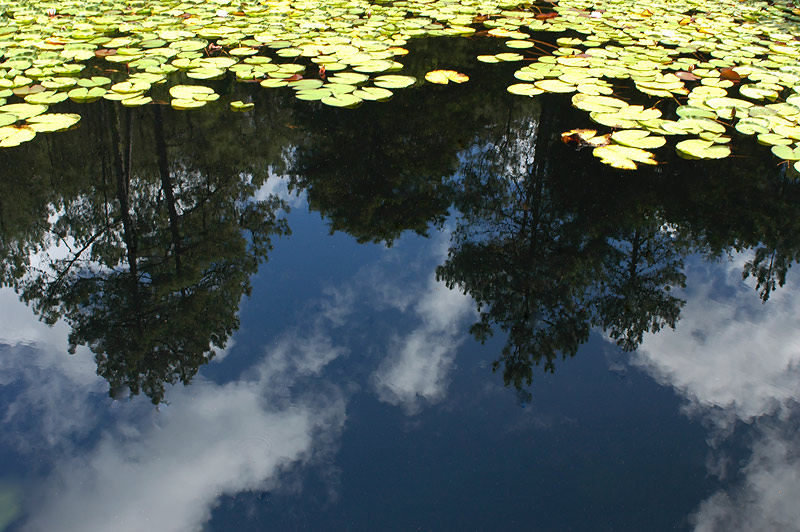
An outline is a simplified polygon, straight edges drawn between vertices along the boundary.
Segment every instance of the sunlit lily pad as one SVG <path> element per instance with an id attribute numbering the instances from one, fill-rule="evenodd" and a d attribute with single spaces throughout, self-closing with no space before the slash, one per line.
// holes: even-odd
<path id="1" fill-rule="evenodd" d="M 332 94 L 321 99 L 324 104 L 335 107 L 353 107 L 361 103 L 362 99 L 350 93 L 342 93 L 338 94 Z"/>
<path id="2" fill-rule="evenodd" d="M 177 85 L 170 87 L 169 92 L 172 97 L 176 99 L 189 100 L 204 100 L 207 95 L 214 94 L 214 90 L 209 87 L 198 85 Z"/>
<path id="3" fill-rule="evenodd" d="M 394 95 L 390 90 L 378 87 L 364 87 L 356 90 L 351 94 L 364 100 L 375 101 L 386 101 Z"/>
<path id="4" fill-rule="evenodd" d="M 593 155 L 601 159 L 601 162 L 618 169 L 633 170 L 637 169 L 639 164 L 655 165 L 657 162 L 652 153 L 642 149 L 614 144 L 598 147 L 593 150 Z"/>
<path id="5" fill-rule="evenodd" d="M 176 98 L 171 100 L 170 104 L 174 109 L 179 110 L 187 110 L 199 108 L 207 104 L 207 102 L 198 100 L 190 99 L 182 99 Z"/>
<path id="6" fill-rule="evenodd" d="M 375 86 L 387 89 L 402 89 L 414 84 L 417 79 L 411 76 L 399 75 L 383 75 L 375 78 L 373 82 Z"/>
<path id="7" fill-rule="evenodd" d="M 22 126 L 18 127 L 14 126 L 6 126 L 4 127 L 0 127 L 0 148 L 14 147 L 31 140 L 36 136 L 35 130 L 28 126 Z"/>
<path id="8" fill-rule="evenodd" d="M 426 73 L 425 78 L 429 82 L 437 84 L 447 84 L 451 81 L 455 83 L 463 83 L 469 80 L 468 76 L 453 70 L 435 70 Z"/>
<path id="9" fill-rule="evenodd" d="M 557 79 L 548 79 L 544 80 L 535 81 L 534 85 L 542 91 L 554 93 L 568 93 L 576 91 L 576 86 Z"/>
<path id="10" fill-rule="evenodd" d="M 72 127 L 80 121 L 80 115 L 69 113 L 50 113 L 43 114 L 33 117 L 27 119 L 27 125 L 37 133 L 63 131 Z"/>
<path id="11" fill-rule="evenodd" d="M 251 110 L 254 108 L 255 104 L 251 102 L 246 103 L 240 100 L 230 102 L 230 107 L 232 111 L 239 112 L 246 112 Z"/>
<path id="12" fill-rule="evenodd" d="M 665 137 L 652 135 L 649 131 L 638 129 L 631 129 L 629 130 L 623 130 L 612 133 L 611 138 L 616 143 L 626 146 L 647 150 L 662 147 L 667 143 Z"/>
<path id="13" fill-rule="evenodd" d="M 44 113 L 48 110 L 48 106 L 44 105 L 24 103 L 20 103 L 16 104 L 10 104 L 0 107 L 0 112 L 10 114 L 15 116 L 22 121 L 31 117 L 40 115 Z"/>
<path id="14" fill-rule="evenodd" d="M 681 157 L 689 159 L 721 159 L 729 156 L 731 152 L 730 146 L 722 144 L 718 144 L 708 140 L 698 139 L 688 139 L 680 142 L 676 144 L 676 151 Z"/>
<path id="15" fill-rule="evenodd" d="M 793 148 L 788 145 L 776 145 L 771 148 L 772 153 L 778 157 L 784 160 L 791 161 L 800 161 L 800 146 L 796 146 Z"/>
<path id="16" fill-rule="evenodd" d="M 516 95 L 527 96 L 532 97 L 546 92 L 532 84 L 526 83 L 517 83 L 519 84 L 514 84 L 508 87 L 507 90 L 509 92 Z"/>

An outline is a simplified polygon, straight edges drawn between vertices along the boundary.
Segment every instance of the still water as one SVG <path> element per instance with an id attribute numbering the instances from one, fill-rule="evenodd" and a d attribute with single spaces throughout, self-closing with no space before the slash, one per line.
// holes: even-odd
<path id="1" fill-rule="evenodd" d="M 457 68 L 473 77 L 464 87 L 421 86 L 400 92 L 389 102 L 343 111 L 293 99 L 291 94 L 232 82 L 213 82 L 218 93 L 256 102 L 254 112 L 236 115 L 221 105 L 185 113 L 153 105 L 131 111 L 105 103 L 81 107 L 81 127 L 0 152 L 0 407 L 0 531 L 514 530 L 637 531 L 800 531 L 800 404 L 800 284 L 791 268 L 800 254 L 800 185 L 783 173 L 765 148 L 738 137 L 732 159 L 707 163 L 683 161 L 662 148 L 662 166 L 633 173 L 618 172 L 560 142 L 561 131 L 591 124 L 562 97 L 520 98 L 503 91 L 513 70 L 476 65 L 471 40 L 415 42 L 404 73 L 418 75 L 433 67 Z"/>

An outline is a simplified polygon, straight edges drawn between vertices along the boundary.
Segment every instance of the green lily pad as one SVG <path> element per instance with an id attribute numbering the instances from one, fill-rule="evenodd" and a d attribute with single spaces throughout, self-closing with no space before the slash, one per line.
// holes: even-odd
<path id="1" fill-rule="evenodd" d="M 455 83 L 463 83 L 469 80 L 468 76 L 453 70 L 435 70 L 427 73 L 425 76 L 426 81 L 437 84 L 447 84 L 451 81 Z"/>
<path id="2" fill-rule="evenodd" d="M 656 165 L 657 163 L 652 153 L 642 149 L 619 145 L 611 144 L 594 148 L 593 155 L 601 159 L 601 162 L 618 169 L 633 170 L 637 169 L 639 164 Z"/>
<path id="3" fill-rule="evenodd" d="M 612 133 L 611 140 L 622 145 L 647 150 L 661 147 L 666 144 L 666 139 L 662 136 L 657 136 L 651 135 L 649 131 L 638 129 L 632 129 L 628 130 L 623 130 Z"/>
<path id="4" fill-rule="evenodd" d="M 800 145 L 793 148 L 788 145 L 776 145 L 771 148 L 772 153 L 781 159 L 789 161 L 800 161 Z"/>
<path id="5" fill-rule="evenodd" d="M 417 79 L 411 76 L 399 75 L 383 75 L 375 78 L 373 82 L 375 86 L 387 89 L 401 89 L 413 85 Z"/>
<path id="6" fill-rule="evenodd" d="M 350 93 L 342 93 L 338 94 L 332 94 L 321 99 L 324 104 L 335 107 L 354 107 L 362 102 L 362 99 Z"/>
<path id="7" fill-rule="evenodd" d="M 328 90 L 323 88 L 318 89 L 302 90 L 296 92 L 295 96 L 297 99 L 309 101 L 319 101 L 326 97 L 331 96 L 332 93 Z"/>
<path id="8" fill-rule="evenodd" d="M 364 87 L 356 90 L 352 93 L 355 96 L 367 101 L 386 101 L 392 97 L 393 93 L 388 89 L 377 87 Z"/>
<path id="9" fill-rule="evenodd" d="M 773 146 L 776 145 L 790 145 L 793 143 L 792 140 L 781 135 L 773 133 L 761 133 L 763 134 L 758 134 L 757 139 L 760 144 L 769 145 Z"/>
<path id="10" fill-rule="evenodd" d="M 138 96 L 127 98 L 120 100 L 121 104 L 126 107 L 136 107 L 145 105 L 150 103 L 153 101 L 151 97 L 142 95 L 138 95 Z"/>
<path id="11" fill-rule="evenodd" d="M 173 98 L 181 100 L 193 100 L 204 101 L 207 96 L 214 94 L 214 90 L 209 87 L 198 85 L 176 85 L 169 88 L 169 93 Z"/>
<path id="12" fill-rule="evenodd" d="M 39 93 L 28 94 L 24 99 L 27 103 L 34 104 L 54 105 L 67 99 L 68 97 L 67 93 L 63 92 L 49 91 L 37 92 Z"/>
<path id="13" fill-rule="evenodd" d="M 251 102 L 246 103 L 242 101 L 238 100 L 230 102 L 230 107 L 232 111 L 239 112 L 246 112 L 251 110 L 254 108 L 255 104 Z"/>
<path id="14" fill-rule="evenodd" d="M 172 99 L 170 103 L 171 107 L 177 110 L 187 110 L 199 108 L 204 106 L 207 102 L 198 100 L 190 99 L 184 99 L 176 98 Z"/>
<path id="15" fill-rule="evenodd" d="M 689 159 L 721 159 L 729 156 L 731 152 L 730 146 L 715 143 L 711 141 L 700 139 L 688 139 L 680 142 L 676 144 L 676 151 L 681 157 Z"/>
<path id="16" fill-rule="evenodd" d="M 15 116 L 20 120 L 24 120 L 34 116 L 38 116 L 44 113 L 49 109 L 47 105 L 24 103 L 17 104 L 10 104 L 0 107 L 0 113 L 7 113 Z"/>
<path id="17" fill-rule="evenodd" d="M 80 115 L 69 113 L 49 113 L 32 117 L 27 119 L 27 125 L 37 133 L 63 131 L 72 127 L 80 121 Z"/>
<path id="18" fill-rule="evenodd" d="M 537 80 L 534 84 L 536 87 L 545 92 L 558 93 L 566 93 L 575 92 L 577 89 L 575 85 L 556 79 Z"/>
<path id="19" fill-rule="evenodd" d="M 579 109 L 591 112 L 608 113 L 616 113 L 618 110 L 628 106 L 627 102 L 616 98 L 605 96 L 601 96 L 577 94 L 572 96 L 572 105 Z"/>
<path id="20" fill-rule="evenodd" d="M 36 132 L 28 126 L 22 126 L 18 127 L 14 126 L 6 126 L 4 127 L 0 127 L 0 148 L 14 147 L 31 140 L 36 136 Z"/>
<path id="21" fill-rule="evenodd" d="M 518 83 L 507 87 L 507 91 L 511 93 L 516 95 L 527 96 L 532 97 L 544 93 L 544 91 L 532 84 L 526 83 Z"/>

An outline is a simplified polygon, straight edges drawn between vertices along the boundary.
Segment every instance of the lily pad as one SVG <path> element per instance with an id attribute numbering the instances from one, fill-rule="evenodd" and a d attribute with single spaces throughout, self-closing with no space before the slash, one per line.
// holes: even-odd
<path id="1" fill-rule="evenodd" d="M 681 157 L 689 159 L 721 159 L 727 157 L 731 154 L 731 150 L 729 146 L 712 142 L 712 141 L 700 139 L 689 139 L 677 143 L 676 150 Z"/>
<path id="2" fill-rule="evenodd" d="M 29 126 L 22 126 L 18 127 L 14 126 L 6 126 L 4 127 L 0 127 L 0 148 L 14 147 L 31 140 L 36 136 L 36 132 Z"/>
<path id="3" fill-rule="evenodd" d="M 375 86 L 387 89 L 402 89 L 414 84 L 417 79 L 411 76 L 399 75 L 383 75 L 375 78 L 373 82 Z"/>
<path id="4" fill-rule="evenodd" d="M 251 102 L 246 103 L 240 100 L 230 102 L 230 107 L 232 111 L 239 112 L 246 112 L 251 110 L 254 108 L 255 104 Z"/>
<path id="5" fill-rule="evenodd" d="M 546 92 L 532 84 L 526 83 L 518 83 L 507 87 L 507 91 L 511 93 L 516 95 L 527 96 L 532 97 Z"/>
<path id="6" fill-rule="evenodd" d="M 447 84 L 451 81 L 455 83 L 463 83 L 469 80 L 468 76 L 453 70 L 435 70 L 426 73 L 425 78 L 429 82 L 437 84 Z"/>
<path id="7" fill-rule="evenodd" d="M 80 115 L 71 113 L 49 113 L 32 117 L 27 120 L 27 124 L 31 129 L 37 133 L 63 131 L 72 127 L 80 121 Z"/>
<path id="8" fill-rule="evenodd" d="M 612 133 L 611 140 L 622 145 L 647 150 L 661 147 L 666 144 L 666 139 L 662 136 L 651 135 L 649 131 L 638 129 L 631 129 L 629 130 L 623 130 Z"/>
<path id="9" fill-rule="evenodd" d="M 772 153 L 778 157 L 784 160 L 791 161 L 800 161 L 800 145 L 793 148 L 787 145 L 776 145 L 771 148 Z"/>
<path id="10" fill-rule="evenodd" d="M 324 104 L 335 107 L 354 107 L 362 102 L 362 99 L 350 93 L 342 93 L 338 94 L 332 94 L 321 99 Z"/>
<path id="11" fill-rule="evenodd" d="M 656 165 L 657 161 L 652 153 L 642 149 L 613 144 L 598 147 L 593 150 L 593 156 L 600 158 L 602 163 L 606 164 L 615 168 L 629 170 L 634 170 L 638 168 L 638 164 Z"/>

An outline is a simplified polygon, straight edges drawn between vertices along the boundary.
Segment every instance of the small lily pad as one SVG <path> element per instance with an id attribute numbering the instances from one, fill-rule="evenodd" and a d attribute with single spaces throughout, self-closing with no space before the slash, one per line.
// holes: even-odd
<path id="1" fill-rule="evenodd" d="M 362 102 L 362 99 L 350 93 L 342 93 L 338 94 L 332 94 L 321 99 L 323 104 L 336 107 L 354 107 Z"/>
<path id="2" fill-rule="evenodd" d="M 507 91 L 513 94 L 523 96 L 527 96 L 531 97 L 542 94 L 546 92 L 532 84 L 526 83 L 518 83 L 507 87 Z"/>
<path id="3" fill-rule="evenodd" d="M 237 112 L 246 112 L 251 110 L 254 108 L 255 104 L 251 102 L 246 103 L 240 100 L 230 102 L 230 107 L 232 111 Z"/>
<path id="4" fill-rule="evenodd" d="M 375 78 L 373 82 L 375 86 L 387 89 L 402 89 L 414 84 L 417 79 L 411 76 L 399 75 L 383 75 Z"/>
<path id="5" fill-rule="evenodd" d="M 72 127 L 80 121 L 80 115 L 71 113 L 49 113 L 35 116 L 27 119 L 27 125 L 37 133 L 63 131 Z"/>
<path id="6" fill-rule="evenodd" d="M 778 157 L 784 160 L 791 161 L 800 161 L 800 146 L 793 148 L 787 145 L 776 145 L 771 148 L 772 153 Z"/>
<path id="7" fill-rule="evenodd" d="M 22 126 L 18 127 L 14 126 L 7 126 L 3 127 L 0 127 L 0 148 L 14 147 L 31 140 L 36 136 L 36 132 L 28 126 Z"/>
<path id="8" fill-rule="evenodd" d="M 638 129 L 630 129 L 628 130 L 623 130 L 612 133 L 611 138 L 614 142 L 626 146 L 643 149 L 653 149 L 661 147 L 666 144 L 666 139 L 662 136 L 653 136 L 649 131 Z"/>
<path id="9" fill-rule="evenodd" d="M 463 83 L 469 80 L 468 76 L 453 70 L 436 70 L 428 72 L 425 76 L 425 79 L 431 83 L 440 84 L 447 84 L 451 81 L 455 83 Z"/>
<path id="10" fill-rule="evenodd" d="M 602 163 L 609 165 L 615 168 L 629 170 L 634 170 L 638 168 L 638 164 L 656 165 L 657 163 L 652 153 L 642 149 L 613 144 L 598 147 L 593 150 L 593 156 L 600 158 Z"/>
<path id="11" fill-rule="evenodd" d="M 721 159 L 729 156 L 731 152 L 730 146 L 722 144 L 718 144 L 708 140 L 698 139 L 689 139 L 677 143 L 676 150 L 681 157 L 689 159 Z"/>

